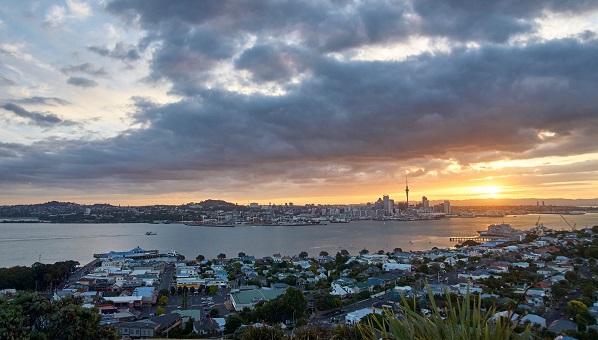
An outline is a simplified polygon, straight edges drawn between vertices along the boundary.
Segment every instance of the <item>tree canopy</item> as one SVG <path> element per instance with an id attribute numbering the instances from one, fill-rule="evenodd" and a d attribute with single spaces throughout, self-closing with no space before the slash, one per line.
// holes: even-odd
<path id="1" fill-rule="evenodd" d="M 11 301 L 0 299 L 0 333 L 4 339 L 23 339 L 27 338 L 40 339 L 120 339 L 119 335 L 112 326 L 100 326 L 101 317 L 96 308 L 82 308 L 82 299 L 68 296 L 52 303 L 48 300 L 35 292 L 21 292 Z"/>

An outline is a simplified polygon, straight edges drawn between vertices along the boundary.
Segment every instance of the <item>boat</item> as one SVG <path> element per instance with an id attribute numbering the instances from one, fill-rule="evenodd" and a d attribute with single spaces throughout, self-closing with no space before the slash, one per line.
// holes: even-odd
<path id="1" fill-rule="evenodd" d="M 349 223 L 350 221 L 350 220 L 343 218 L 332 218 L 328 221 L 331 223 Z"/>
<path id="2" fill-rule="evenodd" d="M 157 233 L 156 232 L 148 231 L 144 234 L 147 235 L 157 235 Z"/>
<path id="3" fill-rule="evenodd" d="M 510 224 L 504 223 L 499 224 L 492 224 L 488 226 L 487 230 L 478 231 L 481 237 L 501 237 L 514 238 L 518 238 L 526 234 L 524 231 L 513 228 Z"/>

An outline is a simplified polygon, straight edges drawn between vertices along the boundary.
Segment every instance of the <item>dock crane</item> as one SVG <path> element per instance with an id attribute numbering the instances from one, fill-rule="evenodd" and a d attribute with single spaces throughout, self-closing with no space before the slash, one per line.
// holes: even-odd
<path id="1" fill-rule="evenodd" d="M 566 223 L 572 231 L 575 231 L 576 230 L 575 226 L 576 228 L 576 223 L 573 224 L 573 226 L 567 221 L 563 215 L 559 215 Z"/>
<path id="2" fill-rule="evenodd" d="M 540 225 L 540 220 L 542 215 L 540 214 L 538 217 L 538 219 L 536 223 L 535 222 L 536 227 L 539 227 Z"/>

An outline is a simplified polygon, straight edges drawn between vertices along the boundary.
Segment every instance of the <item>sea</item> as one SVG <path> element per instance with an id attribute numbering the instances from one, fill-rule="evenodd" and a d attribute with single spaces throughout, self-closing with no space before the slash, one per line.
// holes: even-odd
<path id="1" fill-rule="evenodd" d="M 256 226 L 216 227 L 189 226 L 182 224 L 65 224 L 43 223 L 0 223 L 0 267 L 29 266 L 36 262 L 53 263 L 58 261 L 73 260 L 85 264 L 93 260 L 93 254 L 114 251 L 126 251 L 138 247 L 148 250 L 158 250 L 164 253 L 174 250 L 189 259 L 194 259 L 199 255 L 215 259 L 221 252 L 228 258 L 236 257 L 241 252 L 258 257 L 271 256 L 276 253 L 293 256 L 305 250 L 310 257 L 319 255 L 322 250 L 332 255 L 345 248 L 350 254 L 357 254 L 365 248 L 371 253 L 381 250 L 385 252 L 400 248 L 404 251 L 428 250 L 434 247 L 441 248 L 454 247 L 456 242 L 449 241 L 451 237 L 469 237 L 478 235 L 477 231 L 486 229 L 489 224 L 507 223 L 517 229 L 526 230 L 534 228 L 540 216 L 540 223 L 555 230 L 570 230 L 568 223 L 578 229 L 598 225 L 598 213 L 588 213 L 583 215 L 563 215 L 566 221 L 559 215 L 548 214 L 508 215 L 503 217 L 449 218 L 437 220 L 413 221 L 378 221 L 366 220 L 347 223 L 329 223 L 325 225 L 291 226 Z M 154 231 L 157 235 L 145 235 Z"/>

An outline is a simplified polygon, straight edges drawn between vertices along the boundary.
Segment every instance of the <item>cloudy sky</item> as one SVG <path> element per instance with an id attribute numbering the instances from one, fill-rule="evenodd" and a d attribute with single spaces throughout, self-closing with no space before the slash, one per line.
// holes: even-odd
<path id="1" fill-rule="evenodd" d="M 7 1 L 0 3 L 0 204 L 37 203 L 51 200 L 122 204 L 184 203 L 212 198 L 241 203 L 351 203 L 373 201 L 383 194 L 402 200 L 407 176 L 412 199 L 520 198 L 598 198 L 598 1 L 436 1 L 432 0 L 378 1 L 270 1 L 68 0 L 64 1 Z"/>

